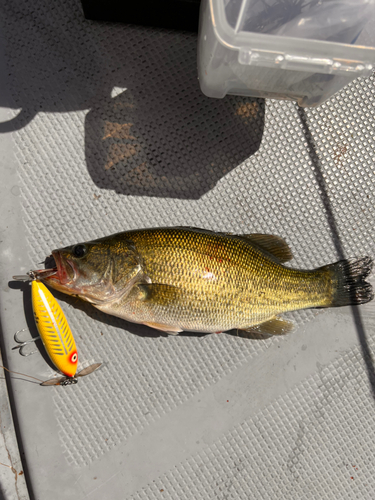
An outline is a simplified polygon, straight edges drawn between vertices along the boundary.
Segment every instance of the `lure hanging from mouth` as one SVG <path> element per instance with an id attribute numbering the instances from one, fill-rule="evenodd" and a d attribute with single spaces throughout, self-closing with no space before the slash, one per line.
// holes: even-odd
<path id="1" fill-rule="evenodd" d="M 32 280 L 31 286 L 32 298 L 32 307 L 36 324 L 40 337 L 25 342 L 19 339 L 18 335 L 20 332 L 15 333 L 15 341 L 20 344 L 20 352 L 24 355 L 22 351 L 27 344 L 40 338 L 51 361 L 57 369 L 65 377 L 54 378 L 43 382 L 41 385 L 69 385 L 78 383 L 78 378 L 87 375 L 91 373 L 101 366 L 100 362 L 83 369 L 77 375 L 78 358 L 78 354 L 74 338 L 65 316 L 60 306 L 54 297 L 44 284 L 34 278 L 40 274 L 49 276 L 53 274 L 53 270 L 46 270 L 45 274 L 41 271 L 32 271 L 26 276 L 18 276 L 13 278 L 20 280 Z"/>
<path id="2" fill-rule="evenodd" d="M 71 378 L 75 376 L 78 364 L 78 354 L 74 338 L 65 316 L 60 306 L 49 290 L 40 281 L 34 280 L 31 285 L 32 295 L 32 304 L 36 325 L 45 349 L 51 360 L 58 370 L 66 376 Z"/>
<path id="3" fill-rule="evenodd" d="M 26 275 L 19 275 L 13 276 L 13 279 L 17 281 L 29 281 L 40 280 L 48 278 L 56 274 L 57 272 L 57 267 L 52 268 L 36 270 L 33 270 L 29 271 Z"/>

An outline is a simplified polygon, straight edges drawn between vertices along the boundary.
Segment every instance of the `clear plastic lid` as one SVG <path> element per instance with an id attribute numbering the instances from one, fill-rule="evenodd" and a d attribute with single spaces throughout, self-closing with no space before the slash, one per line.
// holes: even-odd
<path id="1" fill-rule="evenodd" d="M 224 0 L 225 11 L 228 24 L 237 32 L 249 32 L 318 40 L 360 45 L 368 45 L 368 35 L 366 31 L 370 28 L 375 17 L 375 0 Z"/>

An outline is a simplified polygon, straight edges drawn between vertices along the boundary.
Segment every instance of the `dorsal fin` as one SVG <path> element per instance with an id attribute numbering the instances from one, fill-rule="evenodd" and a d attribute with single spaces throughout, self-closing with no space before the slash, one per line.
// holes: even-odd
<path id="1" fill-rule="evenodd" d="M 240 235 L 240 237 L 256 245 L 265 251 L 272 255 L 281 263 L 287 262 L 293 258 L 293 256 L 290 248 L 284 239 L 278 236 L 263 234 L 250 234 L 246 235 Z"/>
<path id="2" fill-rule="evenodd" d="M 267 252 L 273 256 L 280 264 L 291 260 L 293 256 L 290 248 L 284 239 L 278 236 L 266 234 L 235 234 L 228 232 L 216 232 L 205 229 L 192 227 L 176 226 L 175 229 L 184 229 L 206 233 L 219 236 L 239 238 L 254 244 L 262 250 Z"/>

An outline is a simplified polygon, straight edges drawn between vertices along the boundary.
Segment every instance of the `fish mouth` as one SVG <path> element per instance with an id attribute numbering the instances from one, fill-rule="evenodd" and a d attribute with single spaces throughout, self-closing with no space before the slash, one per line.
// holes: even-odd
<path id="1" fill-rule="evenodd" d="M 46 259 L 51 266 L 51 268 L 41 271 L 37 271 L 37 278 L 41 279 L 46 282 L 55 282 L 61 285 L 67 285 L 72 283 L 75 279 L 77 275 L 77 272 L 73 263 L 67 259 L 63 260 L 62 256 L 58 250 L 53 250 L 51 256 Z"/>
<path id="2" fill-rule="evenodd" d="M 58 272 L 55 261 L 52 256 L 48 256 L 45 260 L 46 269 L 42 269 L 32 270 L 27 273 L 27 275 L 18 277 L 17 276 L 14 278 L 23 278 L 31 280 L 35 279 L 44 281 L 50 278 L 55 277 Z"/>
<path id="3" fill-rule="evenodd" d="M 63 259 L 61 253 L 57 250 L 52 251 L 52 256 L 54 259 L 56 264 L 57 270 L 57 275 L 60 283 L 66 285 L 74 282 L 77 276 L 77 271 L 75 266 L 73 262 L 67 258 Z"/>

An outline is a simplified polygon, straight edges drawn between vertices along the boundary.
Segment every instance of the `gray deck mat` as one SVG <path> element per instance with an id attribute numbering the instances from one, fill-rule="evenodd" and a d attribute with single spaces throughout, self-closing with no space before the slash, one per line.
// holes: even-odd
<path id="1" fill-rule="evenodd" d="M 261 232 L 282 235 L 295 253 L 291 266 L 311 268 L 351 256 L 374 255 L 375 177 L 374 166 L 375 78 L 358 80 L 317 109 L 302 111 L 293 103 L 233 97 L 212 101 L 201 94 L 196 75 L 196 37 L 190 34 L 84 21 L 79 1 L 56 2 L 6 2 L 1 6 L 1 70 L 3 75 L 1 99 L 1 194 L 0 293 L 3 355 L 10 368 L 44 379 L 55 374 L 42 352 L 23 359 L 14 348 L 13 332 L 26 326 L 36 335 L 30 308 L 30 288 L 10 282 L 11 276 L 32 269 L 54 248 L 128 229 L 166 225 L 188 225 L 238 233 Z M 105 366 L 72 387 L 45 388 L 14 374 L 10 379 L 10 391 L 30 495 L 37 500 L 94 499 L 331 499 L 373 499 L 375 489 L 374 365 L 371 353 L 375 342 L 375 303 L 359 307 L 295 313 L 296 331 L 284 337 L 257 341 L 233 334 L 164 337 L 153 330 L 109 317 L 79 301 L 56 293 L 77 341 L 82 367 L 101 360 Z"/>

